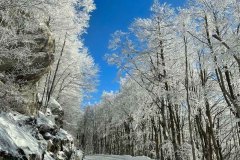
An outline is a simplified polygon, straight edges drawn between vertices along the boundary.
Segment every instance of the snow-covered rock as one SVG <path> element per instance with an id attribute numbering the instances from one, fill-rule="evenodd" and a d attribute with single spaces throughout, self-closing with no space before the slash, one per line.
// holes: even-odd
<path id="1" fill-rule="evenodd" d="M 14 119 L 11 114 L 2 113 L 1 115 L 0 113 L 0 152 L 5 153 L 7 157 L 10 156 L 17 158 L 26 157 L 24 158 L 30 159 L 38 157 L 39 159 L 41 158 L 43 153 L 43 149 L 38 141 L 35 137 L 33 137 L 27 128 L 24 127 L 19 125 Z"/>
<path id="2" fill-rule="evenodd" d="M 38 117 L 25 116 L 21 114 L 17 113 L 1 113 L 0 116 L 0 158 L 7 159 L 21 159 L 21 158 L 29 160 L 49 160 L 56 159 L 63 160 L 67 159 L 76 160 L 82 159 L 82 152 L 77 150 L 74 146 L 72 136 L 70 135 L 64 130 L 55 125 L 54 122 L 49 119 L 49 115 L 45 115 L 41 112 L 39 112 Z"/>
<path id="3" fill-rule="evenodd" d="M 48 105 L 46 109 L 45 114 L 46 115 L 49 117 L 51 117 L 58 126 L 62 127 L 63 125 L 63 121 L 64 111 L 60 104 L 53 98 L 51 96 L 49 101 L 48 104 Z M 37 95 L 38 102 L 39 101 L 41 101 L 42 98 L 42 96 L 39 92 Z M 39 102 L 41 103 L 43 102 L 41 102 Z"/>
<path id="4" fill-rule="evenodd" d="M 4 19 L 4 25 L 0 24 L 4 32 L 4 35 L 10 35 L 9 38 L 12 38 L 3 50 L 9 50 L 0 56 L 0 94 L 1 98 L 0 107 L 0 160 L 15 160 L 13 159 L 35 160 L 70 159 L 77 153 L 76 149 L 73 144 L 73 138 L 65 131 L 61 129 L 63 122 L 63 109 L 55 99 L 51 98 L 49 102 L 48 108 L 42 107 L 41 96 L 37 94 L 37 83 L 51 68 L 51 66 L 54 61 L 55 45 L 55 41 L 48 24 L 39 19 L 35 19 L 33 13 L 16 6 L 12 8 L 7 8 L 3 15 L 10 18 Z M 43 109 L 43 112 L 38 112 Z M 13 12 L 18 14 L 12 14 Z"/>
<path id="5" fill-rule="evenodd" d="M 12 40 L 9 39 L 9 42 L 4 45 L 1 51 L 0 58 L 0 95 L 4 95 L 4 97 L 1 101 L 1 107 L 5 109 L 11 108 L 12 110 L 17 111 L 23 114 L 32 115 L 37 113 L 38 109 L 36 94 L 37 91 L 36 84 L 43 76 L 46 73 L 50 70 L 50 67 L 54 61 L 55 41 L 50 29 L 47 24 L 36 19 L 34 15 L 25 10 L 25 11 L 20 7 L 10 7 L 6 10 L 0 12 L 5 14 L 3 16 L 10 17 L 4 20 L 7 25 L 0 24 L 1 30 L 2 28 L 0 35 L 11 35 Z M 20 28 L 18 27 L 21 26 L 21 31 L 22 34 L 18 33 Z M 12 12 L 18 13 L 13 16 Z M 3 50 L 7 50 L 4 53 Z"/>

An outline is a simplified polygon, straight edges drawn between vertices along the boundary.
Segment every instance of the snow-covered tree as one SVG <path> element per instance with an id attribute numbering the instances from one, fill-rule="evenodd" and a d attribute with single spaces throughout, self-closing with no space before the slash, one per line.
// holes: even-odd
<path id="1" fill-rule="evenodd" d="M 123 79 L 119 92 L 103 97 L 101 102 L 93 107 L 95 140 L 93 146 L 95 146 L 94 153 L 145 155 L 158 159 L 175 159 L 179 160 L 183 159 L 232 160 L 239 156 L 239 117 L 238 113 L 239 107 L 239 50 L 238 46 L 239 18 L 239 2 L 234 0 L 225 0 L 220 2 L 216 0 L 199 0 L 189 1 L 189 5 L 184 8 L 177 10 L 166 4 L 161 4 L 156 0 L 151 7 L 151 16 L 147 18 L 137 18 L 130 27 L 128 32 L 116 31 L 113 35 L 110 45 L 112 53 L 107 56 L 109 63 L 116 65 L 119 69 L 120 75 Z"/>
<path id="2" fill-rule="evenodd" d="M 93 91 L 96 85 L 96 76 L 98 69 L 88 51 L 84 46 L 81 35 L 85 33 L 88 26 L 88 22 L 90 17 L 90 13 L 95 9 L 95 5 L 94 5 L 92 0 L 61 0 L 59 1 L 52 1 L 55 5 L 51 7 L 46 6 L 46 10 L 48 10 L 47 20 L 54 36 L 56 40 L 55 60 L 56 60 L 52 67 L 52 70 L 48 74 L 42 81 L 40 85 L 40 89 L 43 94 L 41 101 L 43 107 L 47 107 L 50 97 L 54 97 L 61 105 L 65 113 L 64 116 L 64 127 L 68 130 L 76 137 L 76 131 L 78 127 L 78 122 L 82 114 L 80 110 L 80 105 L 84 96 L 89 92 Z M 72 118 L 74 114 L 74 119 Z"/>

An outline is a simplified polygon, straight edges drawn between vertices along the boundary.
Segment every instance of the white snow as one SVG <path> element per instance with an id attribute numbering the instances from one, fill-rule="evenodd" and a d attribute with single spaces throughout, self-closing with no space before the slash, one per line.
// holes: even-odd
<path id="1" fill-rule="evenodd" d="M 53 127 L 55 125 L 54 116 L 47 116 L 43 113 L 39 111 L 38 113 L 39 117 L 37 119 L 37 125 L 39 126 L 45 124 L 46 124 L 51 127 Z"/>
<path id="2" fill-rule="evenodd" d="M 56 137 L 63 140 L 73 141 L 73 139 L 72 135 L 71 135 L 66 131 L 60 128 L 59 132 L 57 133 Z"/>
<path id="3" fill-rule="evenodd" d="M 87 156 L 83 159 L 86 160 L 152 160 L 148 157 L 142 156 L 133 157 L 128 155 L 120 155 L 122 156 L 114 155 L 90 155 L 92 156 Z"/>
<path id="4" fill-rule="evenodd" d="M 61 106 L 55 99 L 51 97 L 49 103 L 48 101 L 48 106 L 52 111 L 55 110 L 63 110 Z"/>
<path id="5" fill-rule="evenodd" d="M 83 158 L 82 159 L 83 155 L 83 152 L 80 150 L 76 150 L 75 155 L 72 156 L 75 156 L 75 160 L 82 160 Z"/>
<path id="6" fill-rule="evenodd" d="M 44 152 L 44 160 L 52 160 L 57 159 L 62 160 L 67 159 L 68 153 L 73 153 L 70 158 L 73 160 L 82 160 L 83 153 L 75 148 L 73 141 L 73 137 L 64 130 L 63 129 L 55 130 L 58 132 L 52 136 L 51 132 L 47 132 L 39 133 L 38 127 L 42 125 L 48 129 L 49 128 L 53 129 L 56 125 L 48 118 L 52 116 L 50 115 L 48 116 L 43 114 L 43 113 L 39 111 L 38 118 L 25 116 L 17 113 L 0 113 L 0 152 L 7 156 L 11 156 L 17 159 L 21 159 L 23 156 L 29 159 L 36 156 L 41 160 Z M 61 152 L 59 147 L 59 149 L 54 150 L 54 154 L 50 151 L 52 150 L 48 150 L 48 146 L 59 146 L 62 145 L 63 149 Z M 53 141 L 50 138 L 52 137 L 57 141 L 54 145 Z"/>
<path id="7" fill-rule="evenodd" d="M 11 116 L 11 114 L 9 115 L 4 114 L 0 114 L 0 150 L 3 150 L 13 154 L 13 155 L 17 155 L 17 149 L 20 148 L 23 150 L 26 155 L 32 154 L 35 153 L 42 153 L 42 151 L 38 142 L 30 133 L 29 131 L 25 130 L 25 128 L 21 127 L 19 127 Z M 7 146 L 11 148 L 6 148 Z"/>

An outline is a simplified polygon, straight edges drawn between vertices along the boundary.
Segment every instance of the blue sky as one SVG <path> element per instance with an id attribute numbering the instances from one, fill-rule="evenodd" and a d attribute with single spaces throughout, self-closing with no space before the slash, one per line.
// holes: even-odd
<path id="1" fill-rule="evenodd" d="M 94 0 L 97 8 L 92 14 L 90 22 L 90 26 L 87 31 L 88 33 L 84 35 L 85 44 L 88 48 L 95 61 L 98 65 L 100 70 L 99 77 L 99 84 L 97 88 L 97 92 L 92 94 L 92 98 L 84 102 L 87 103 L 94 103 L 99 101 L 101 97 L 103 91 L 115 91 L 119 89 L 119 85 L 117 75 L 117 67 L 107 64 L 104 58 L 104 55 L 109 52 L 108 47 L 108 43 L 110 39 L 112 33 L 113 33 L 117 30 L 127 31 L 129 26 L 133 22 L 134 18 L 142 18 L 150 16 L 150 8 L 154 0 Z M 166 2 L 171 5 L 175 7 L 182 6 L 185 2 L 185 0 L 160 0 L 160 4 Z"/>

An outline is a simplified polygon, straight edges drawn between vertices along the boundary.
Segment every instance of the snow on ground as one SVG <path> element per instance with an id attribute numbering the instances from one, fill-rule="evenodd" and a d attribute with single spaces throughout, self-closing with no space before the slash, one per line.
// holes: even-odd
<path id="1" fill-rule="evenodd" d="M 123 155 L 120 156 L 116 155 L 90 155 L 92 156 L 87 156 L 83 159 L 86 160 L 151 160 L 150 158 L 143 156 L 131 157 L 133 156 Z"/>

